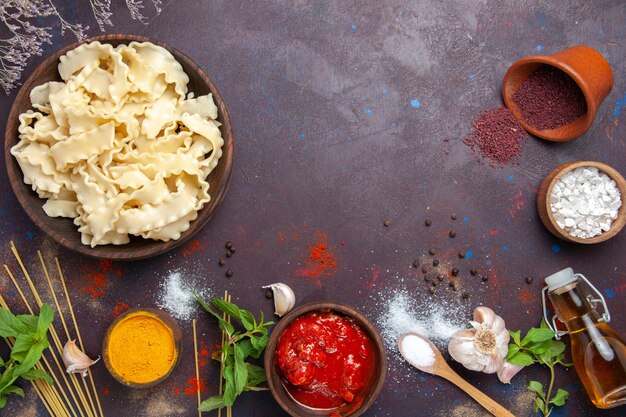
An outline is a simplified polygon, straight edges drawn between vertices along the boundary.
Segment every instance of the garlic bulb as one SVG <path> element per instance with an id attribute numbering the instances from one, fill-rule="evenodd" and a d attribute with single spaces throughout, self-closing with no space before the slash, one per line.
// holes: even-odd
<path id="1" fill-rule="evenodd" d="M 84 378 L 87 374 L 87 369 L 92 365 L 96 363 L 100 358 L 93 360 L 91 359 L 77 347 L 74 340 L 69 340 L 64 346 L 62 354 L 62 359 L 66 367 L 66 373 L 81 373 Z"/>
<path id="2" fill-rule="evenodd" d="M 274 301 L 275 310 L 275 314 L 281 317 L 288 312 L 294 307 L 295 303 L 295 296 L 293 291 L 290 287 L 283 283 L 274 283 L 261 288 L 268 288 L 272 290 Z"/>
<path id="3" fill-rule="evenodd" d="M 468 369 L 488 373 L 494 373 L 500 369 L 508 352 L 508 344 L 510 336 L 505 326 L 505 321 L 488 307 L 479 307 L 474 310 L 474 320 L 470 322 L 472 329 L 457 331 L 452 337 L 448 346 L 448 350 L 453 359 L 459 362 Z"/>

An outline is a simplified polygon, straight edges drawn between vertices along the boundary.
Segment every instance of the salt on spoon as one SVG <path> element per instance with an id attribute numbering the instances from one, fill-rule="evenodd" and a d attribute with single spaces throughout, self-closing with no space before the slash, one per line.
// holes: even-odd
<path id="1" fill-rule="evenodd" d="M 411 365 L 424 372 L 442 377 L 451 382 L 464 391 L 488 411 L 496 417 L 516 417 L 506 409 L 462 378 L 453 370 L 449 366 L 436 346 L 430 340 L 423 336 L 413 332 L 409 332 L 400 336 L 398 340 L 398 345 L 400 353 Z"/>

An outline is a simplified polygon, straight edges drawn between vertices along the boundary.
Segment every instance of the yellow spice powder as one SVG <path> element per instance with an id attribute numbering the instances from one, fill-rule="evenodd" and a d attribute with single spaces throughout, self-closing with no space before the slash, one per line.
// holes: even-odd
<path id="1" fill-rule="evenodd" d="M 148 383 L 156 380 L 166 375 L 173 365 L 177 357 L 177 353 L 172 330 L 155 316 L 144 312 L 139 312 L 127 316 L 114 327 L 109 337 L 108 350 L 109 361 L 114 371 L 125 380 L 132 383 Z"/>

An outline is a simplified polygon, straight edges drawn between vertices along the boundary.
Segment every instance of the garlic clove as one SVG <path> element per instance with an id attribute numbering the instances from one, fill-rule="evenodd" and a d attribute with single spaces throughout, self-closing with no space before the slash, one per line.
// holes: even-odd
<path id="1" fill-rule="evenodd" d="M 87 374 L 87 369 L 101 358 L 99 357 L 95 360 L 90 359 L 88 356 L 79 349 L 74 340 L 69 340 L 64 346 L 62 354 L 62 359 L 66 367 L 66 373 L 81 373 L 84 378 Z"/>
<path id="2" fill-rule="evenodd" d="M 275 314 L 281 317 L 291 310 L 295 304 L 295 295 L 292 289 L 287 285 L 283 283 L 274 283 L 261 288 L 268 288 L 272 290 L 274 301 L 275 310 Z"/>
<path id="3" fill-rule="evenodd" d="M 502 365 L 499 370 L 498 368 L 497 375 L 501 382 L 506 384 L 510 384 L 511 379 L 520 371 L 524 368 L 524 366 L 518 365 L 514 365 L 506 361 Z"/>

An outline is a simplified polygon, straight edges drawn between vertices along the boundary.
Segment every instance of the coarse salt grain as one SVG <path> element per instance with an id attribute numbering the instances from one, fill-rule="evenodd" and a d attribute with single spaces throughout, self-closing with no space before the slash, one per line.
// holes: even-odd
<path id="1" fill-rule="evenodd" d="M 410 334 L 404 337 L 401 343 L 401 349 L 404 357 L 413 365 L 420 368 L 432 366 L 435 362 L 435 353 L 429 344 L 423 338 Z"/>
<path id="2" fill-rule="evenodd" d="M 161 285 L 157 301 L 158 306 L 165 309 L 176 319 L 184 321 L 188 321 L 198 308 L 198 303 L 191 293 L 194 288 L 194 282 L 181 274 L 179 271 L 172 271 Z M 205 291 L 196 291 L 202 298 Z"/>
<path id="3" fill-rule="evenodd" d="M 561 176 L 552 189 L 550 197 L 550 205 L 553 216 L 558 226 L 572 236 L 587 239 L 598 235 L 609 230 L 613 221 L 617 218 L 618 211 L 622 204 L 621 197 L 615 182 L 606 174 L 600 171 L 595 167 L 579 167 Z"/>

